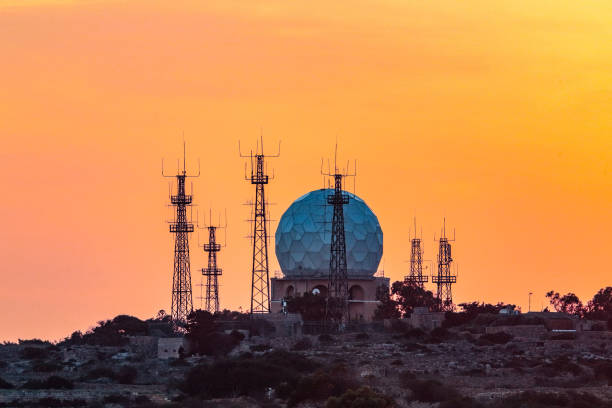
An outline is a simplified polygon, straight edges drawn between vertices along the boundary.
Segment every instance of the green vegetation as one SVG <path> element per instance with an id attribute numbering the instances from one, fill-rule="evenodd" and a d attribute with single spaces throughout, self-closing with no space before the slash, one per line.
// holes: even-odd
<path id="1" fill-rule="evenodd" d="M 326 408 L 387 408 L 394 407 L 395 405 L 394 401 L 390 398 L 374 391 L 368 387 L 362 387 L 355 390 L 349 390 L 347 391 L 339 397 L 330 397 L 326 403 Z"/>
<path id="2" fill-rule="evenodd" d="M 276 387 L 286 382 L 290 387 L 295 386 L 303 373 L 311 372 L 319 366 L 317 364 L 300 355 L 282 351 L 273 351 L 257 358 L 247 355 L 232 359 L 220 359 L 212 363 L 200 365 L 190 370 L 179 388 L 189 395 L 205 398 L 218 398 L 236 395 L 258 395 L 263 393 L 267 387 Z"/>
<path id="3" fill-rule="evenodd" d="M 71 389 L 75 387 L 72 381 L 59 376 L 52 376 L 44 380 L 30 380 L 25 383 L 21 388 L 26 389 Z"/>

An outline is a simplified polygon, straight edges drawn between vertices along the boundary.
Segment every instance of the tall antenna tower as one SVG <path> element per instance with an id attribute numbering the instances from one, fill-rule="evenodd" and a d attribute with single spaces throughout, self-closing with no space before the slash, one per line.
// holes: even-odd
<path id="1" fill-rule="evenodd" d="M 192 195 L 187 195 L 186 192 L 185 182 L 187 177 L 199 177 L 200 173 L 199 164 L 198 160 L 198 171 L 197 175 L 188 175 L 186 171 L 186 147 L 184 141 L 184 146 L 183 169 L 177 171 L 177 175 L 165 175 L 162 161 L 162 176 L 176 178 L 177 182 L 177 188 L 176 195 L 170 194 L 171 205 L 176 208 L 174 221 L 170 222 L 169 229 L 171 233 L 175 234 L 174 263 L 171 314 L 172 321 L 176 324 L 185 322 L 187 317 L 193 310 L 189 246 L 189 233 L 194 232 L 194 227 L 192 223 L 188 221 L 187 214 L 187 207 L 191 207 L 192 201 Z"/>
<path id="2" fill-rule="evenodd" d="M 217 254 L 221 249 L 221 245 L 216 242 L 216 232 L 218 228 L 227 228 L 227 218 L 224 226 L 212 224 L 212 213 L 211 211 L 210 221 L 210 225 L 205 227 L 208 231 L 209 235 L 209 239 L 208 243 L 203 245 L 204 251 L 208 253 L 208 267 L 202 269 L 202 275 L 206 277 L 206 283 L 205 310 L 213 314 L 219 311 L 219 302 L 218 277 L 222 275 L 222 269 L 217 267 Z"/>
<path id="3" fill-rule="evenodd" d="M 437 275 L 432 276 L 432 282 L 437 284 L 437 298 L 439 302 L 439 307 L 441 311 L 452 311 L 454 308 L 452 297 L 452 284 L 457 283 L 457 276 L 451 273 L 451 264 L 453 260 L 451 254 L 451 246 L 449 242 L 453 242 L 455 239 L 453 232 L 453 239 L 449 240 L 446 236 L 445 223 L 445 218 L 444 221 L 442 235 L 439 240 L 438 265 L 438 270 Z"/>
<path id="4" fill-rule="evenodd" d="M 355 164 L 355 171 L 351 174 L 348 173 L 348 162 L 347 165 L 347 171 L 341 173 L 337 166 L 337 142 L 335 148 L 334 167 L 333 174 L 329 168 L 329 163 L 327 172 L 320 171 L 324 176 L 333 177 L 334 183 L 334 193 L 327 196 L 327 204 L 333 206 L 332 228 L 331 232 L 330 249 L 330 259 L 329 278 L 327 302 L 327 316 L 340 320 L 341 324 L 348 322 L 349 318 L 348 303 L 349 289 L 348 291 L 348 277 L 343 206 L 349 204 L 349 195 L 343 191 L 342 185 L 343 177 L 356 177 L 356 161 Z"/>
<path id="5" fill-rule="evenodd" d="M 250 158 L 251 175 L 247 178 L 245 162 L 245 179 L 256 186 L 255 201 L 252 203 L 253 207 L 253 215 L 252 222 L 253 232 L 252 236 L 253 244 L 252 269 L 251 303 L 250 312 L 252 317 L 257 314 L 270 313 L 269 276 L 268 251 L 268 239 L 269 241 L 268 229 L 267 204 L 264 187 L 274 175 L 270 178 L 267 174 L 267 169 L 265 165 L 265 158 L 276 157 L 280 157 L 280 143 L 279 141 L 278 153 L 274 155 L 264 155 L 263 136 L 260 136 L 261 148 L 258 141 L 255 155 L 252 151 L 247 155 L 242 155 L 239 144 L 239 151 L 240 157 L 246 157 Z"/>
<path id="6" fill-rule="evenodd" d="M 423 253 L 421 245 L 421 238 L 418 238 L 417 234 L 416 221 L 416 217 L 414 220 L 414 238 L 411 239 L 411 250 L 410 267 L 410 271 L 409 275 L 404 278 L 404 281 L 412 283 L 423 289 L 424 287 L 424 283 L 428 282 L 428 276 L 423 274 L 423 261 L 422 257 Z"/>

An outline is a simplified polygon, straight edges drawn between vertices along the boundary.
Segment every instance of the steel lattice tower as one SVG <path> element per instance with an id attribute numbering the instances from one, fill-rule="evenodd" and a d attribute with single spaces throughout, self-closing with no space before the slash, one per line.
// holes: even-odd
<path id="1" fill-rule="evenodd" d="M 445 220 L 442 235 L 439 240 L 438 265 L 438 270 L 437 275 L 432 276 L 432 282 L 437 284 L 437 298 L 439 302 L 439 308 L 443 311 L 452 311 L 454 308 L 452 297 L 452 284 L 457 283 L 457 276 L 452 274 L 451 269 L 452 258 L 450 242 L 445 233 Z"/>
<path id="2" fill-rule="evenodd" d="M 208 253 L 208 267 L 202 269 L 202 273 L 206 278 L 206 284 L 205 309 L 212 314 L 219 311 L 218 276 L 222 276 L 222 269 L 217 267 L 217 254 L 221 249 L 221 245 L 216 242 L 216 234 L 217 226 L 208 226 L 207 228 L 209 232 L 209 242 L 203 246 L 204 251 Z"/>
<path id="3" fill-rule="evenodd" d="M 253 217 L 252 221 L 253 231 L 252 238 L 253 242 L 252 271 L 251 302 L 250 310 L 251 316 L 259 314 L 270 313 L 269 276 L 268 251 L 268 242 L 269 238 L 268 231 L 267 203 L 266 199 L 264 186 L 269 182 L 270 177 L 266 174 L 265 161 L 265 157 L 278 157 L 280 154 L 280 142 L 278 154 L 271 156 L 264 154 L 263 145 L 263 137 L 261 137 L 261 153 L 259 150 L 259 143 L 255 154 L 243 155 L 240 152 L 241 157 L 250 157 L 251 163 L 251 176 L 244 178 L 256 186 L 255 200 L 253 203 Z"/>
<path id="4" fill-rule="evenodd" d="M 423 289 L 424 287 L 424 283 L 428 282 L 428 276 L 423 274 L 423 270 L 422 261 L 423 263 L 422 255 L 423 253 L 421 245 L 421 239 L 417 237 L 416 222 L 415 218 L 415 237 L 411 239 L 411 250 L 410 267 L 410 271 L 409 275 L 404 278 L 404 282 L 410 282 L 418 286 Z"/>
<path id="5" fill-rule="evenodd" d="M 343 178 L 354 176 L 356 172 L 353 174 L 340 173 L 336 165 L 337 157 L 337 144 L 336 147 L 334 165 L 334 173 L 327 172 L 322 174 L 333 177 L 334 183 L 334 193 L 327 196 L 327 204 L 333 206 L 333 212 L 330 245 L 330 257 L 329 278 L 327 300 L 328 309 L 331 308 L 327 314 L 333 318 L 339 319 L 341 323 L 348 322 L 349 318 L 348 302 L 349 294 L 345 233 L 344 218 L 344 205 L 348 205 L 349 201 L 349 197 L 347 193 L 343 191 L 342 184 Z"/>
<path id="6" fill-rule="evenodd" d="M 186 192 L 185 182 L 187 177 L 197 177 L 200 175 L 188 175 L 186 171 L 185 154 L 185 144 L 184 151 L 183 170 L 178 172 L 175 176 L 166 176 L 163 172 L 163 161 L 162 164 L 162 175 L 165 177 L 176 177 L 177 183 L 177 190 L 176 195 L 170 196 L 172 206 L 176 208 L 174 221 L 170 223 L 169 229 L 171 233 L 175 234 L 173 282 L 172 294 L 171 317 L 173 322 L 178 323 L 184 323 L 189 313 L 193 312 L 192 291 L 190 265 L 189 240 L 188 234 L 194 232 L 194 225 L 188 221 L 187 214 L 187 207 L 191 206 L 192 202 L 192 195 L 187 195 Z"/>

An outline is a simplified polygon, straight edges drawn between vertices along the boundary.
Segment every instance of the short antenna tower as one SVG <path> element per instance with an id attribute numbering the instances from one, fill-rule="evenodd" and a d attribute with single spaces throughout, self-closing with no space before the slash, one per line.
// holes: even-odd
<path id="1" fill-rule="evenodd" d="M 445 218 L 444 220 L 442 234 L 439 240 L 438 263 L 438 268 L 437 275 L 432 276 L 432 282 L 437 285 L 437 297 L 439 304 L 438 308 L 442 311 L 452 311 L 454 308 L 452 296 L 452 284 L 457 283 L 457 275 L 452 274 L 451 269 L 451 264 L 453 261 L 451 253 L 451 242 L 455 241 L 454 232 L 453 235 L 453 239 L 449 240 L 446 236 L 445 223 Z"/>
<path id="2" fill-rule="evenodd" d="M 212 314 L 219 312 L 219 300 L 218 277 L 222 275 L 222 269 L 217 267 L 217 254 L 222 248 L 221 244 L 217 243 L 216 233 L 218 229 L 227 229 L 227 215 L 226 217 L 224 225 L 212 223 L 212 210 L 210 213 L 210 223 L 203 228 L 208 229 L 209 237 L 208 243 L 203 245 L 203 249 L 208 255 L 208 264 L 207 268 L 202 268 L 202 275 L 206 277 L 206 292 L 204 309 Z"/>
<path id="3" fill-rule="evenodd" d="M 252 317 L 270 312 L 268 245 L 269 237 L 268 233 L 267 204 L 264 187 L 274 175 L 270 178 L 266 173 L 265 158 L 280 157 L 280 142 L 279 142 L 277 155 L 267 155 L 264 153 L 263 140 L 263 135 L 261 135 L 254 154 L 252 150 L 248 155 L 243 155 L 241 151 L 239 141 L 239 151 L 240 157 L 245 157 L 250 159 L 250 168 L 251 172 L 250 176 L 246 176 L 246 163 L 245 166 L 245 179 L 255 186 L 255 199 L 253 203 L 253 213 L 252 226 L 253 230 L 252 241 L 253 248 L 252 263 L 252 279 L 250 316 Z"/>
<path id="4" fill-rule="evenodd" d="M 423 252 L 421 244 L 421 239 L 417 236 L 416 218 L 415 216 L 414 223 L 414 236 L 411 240 L 411 247 L 410 270 L 409 275 L 404 278 L 404 281 L 411 283 L 423 289 L 424 287 L 424 283 L 428 282 L 428 276 L 423 274 Z"/>
<path id="5" fill-rule="evenodd" d="M 175 235 L 173 283 L 172 292 L 171 318 L 175 325 L 185 324 L 188 315 L 193 311 L 191 275 L 190 270 L 189 235 L 195 230 L 193 224 L 188 220 L 187 213 L 187 207 L 191 207 L 192 203 L 192 195 L 186 194 L 186 189 L 185 184 L 186 178 L 193 177 L 199 177 L 200 173 L 199 159 L 198 162 L 198 173 L 193 175 L 187 174 L 186 167 L 186 146 L 184 141 L 183 169 L 177 171 L 177 175 L 165 175 L 163 160 L 162 158 L 162 176 L 167 177 L 176 178 L 177 184 L 177 190 L 175 195 L 170 194 L 171 205 L 176 208 L 174 219 L 169 226 L 169 231 Z"/>

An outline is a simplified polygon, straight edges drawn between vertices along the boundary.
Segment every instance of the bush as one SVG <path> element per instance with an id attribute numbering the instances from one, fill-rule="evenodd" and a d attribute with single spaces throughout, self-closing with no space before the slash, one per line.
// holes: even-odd
<path id="1" fill-rule="evenodd" d="M 21 358 L 30 360 L 35 359 L 43 359 L 49 357 L 49 352 L 47 348 L 41 347 L 24 347 L 20 353 Z"/>
<path id="2" fill-rule="evenodd" d="M 449 332 L 446 328 L 440 327 L 438 327 L 433 329 L 430 333 L 430 342 L 435 343 L 439 343 L 449 338 L 450 337 Z"/>
<path id="3" fill-rule="evenodd" d="M 303 401 L 322 401 L 328 399 L 329 397 L 341 395 L 351 387 L 356 385 L 350 376 L 345 366 L 341 364 L 333 367 L 318 371 L 313 374 L 300 379 L 290 396 L 288 402 L 288 406 L 294 406 Z"/>
<path id="4" fill-rule="evenodd" d="M 25 383 L 21 388 L 28 389 L 71 389 L 75 387 L 72 381 L 58 376 L 52 376 L 44 380 L 30 380 Z"/>
<path id="5" fill-rule="evenodd" d="M 63 400 L 51 397 L 45 397 L 47 398 L 42 398 L 38 400 L 38 405 L 44 407 L 56 407 L 60 408 L 67 407 L 80 407 L 87 406 L 87 402 L 83 400 L 79 399 L 69 400 Z"/>
<path id="6" fill-rule="evenodd" d="M 558 358 L 540 368 L 540 372 L 550 377 L 561 376 L 559 375 L 570 374 L 576 376 L 582 374 L 583 370 L 580 366 L 565 357 L 561 357 L 563 358 Z"/>
<path id="7" fill-rule="evenodd" d="M 334 341 L 335 339 L 329 334 L 325 333 L 318 336 L 318 338 L 319 342 L 324 343 L 330 343 Z"/>
<path id="8" fill-rule="evenodd" d="M 231 359 L 218 360 L 211 364 L 199 365 L 188 372 L 180 387 L 187 395 L 209 398 L 219 398 L 237 395 L 253 395 L 262 394 L 267 387 L 275 387 L 283 383 L 288 383 L 291 387 L 296 385 L 301 374 L 313 371 L 319 365 L 298 354 L 282 351 L 273 351 L 258 357 L 252 357 L 248 356 Z M 233 381 L 227 381 L 228 377 Z"/>
<path id="9" fill-rule="evenodd" d="M 509 342 L 513 337 L 512 335 L 504 332 L 499 332 L 495 333 L 488 333 L 481 336 L 480 339 L 491 344 L 505 344 Z"/>
<path id="10" fill-rule="evenodd" d="M 128 403 L 130 402 L 129 397 L 119 394 L 113 394 L 104 397 L 103 402 L 109 404 L 123 404 Z"/>
<path id="11" fill-rule="evenodd" d="M 14 388 L 13 384 L 10 383 L 1 378 L 0 379 L 0 389 L 10 389 Z"/>
<path id="12" fill-rule="evenodd" d="M 266 351 L 271 349 L 271 347 L 269 345 L 265 344 L 258 344 L 260 345 L 256 345 L 250 346 L 250 350 L 256 352 L 261 352 Z"/>
<path id="13" fill-rule="evenodd" d="M 339 397 L 332 397 L 327 400 L 326 404 L 326 408 L 389 408 L 395 406 L 394 401 L 390 398 L 374 391 L 368 387 L 362 387 L 356 390 L 349 390 L 347 391 Z"/>
<path id="14" fill-rule="evenodd" d="M 33 371 L 38 372 L 51 372 L 58 371 L 62 369 L 62 367 L 60 364 L 53 362 L 39 362 L 33 366 Z"/>
<path id="15" fill-rule="evenodd" d="M 485 408 L 484 405 L 468 397 L 459 397 L 453 399 L 441 402 L 438 406 L 438 408 Z"/>
<path id="16" fill-rule="evenodd" d="M 496 403 L 496 407 L 503 408 L 556 408 L 560 407 L 577 408 L 599 408 L 610 407 L 607 403 L 590 394 L 586 393 L 581 394 L 575 393 L 550 393 L 530 391 L 527 391 L 504 398 Z"/>
<path id="17" fill-rule="evenodd" d="M 458 398 L 459 396 L 458 392 L 453 388 L 445 385 L 437 381 L 433 380 L 404 379 L 400 378 L 404 386 L 412 390 L 414 394 L 414 399 L 423 402 L 439 402 L 451 400 Z"/>
<path id="18" fill-rule="evenodd" d="M 299 340 L 293 345 L 292 350 L 297 351 L 301 351 L 308 350 L 312 348 L 312 342 L 309 337 L 305 337 Z"/>
<path id="19" fill-rule="evenodd" d="M 356 334 L 355 339 L 359 341 L 364 340 L 365 340 L 369 339 L 369 335 L 366 333 L 363 332 L 361 333 Z"/>
<path id="20" fill-rule="evenodd" d="M 132 366 L 122 366 L 119 370 L 116 376 L 117 380 L 120 384 L 132 384 L 136 378 L 138 374 L 138 372 L 136 368 Z"/>
<path id="21" fill-rule="evenodd" d="M 422 339 L 426 337 L 426 334 L 422 329 L 418 328 L 412 328 L 405 331 L 404 336 L 405 338 L 410 339 L 416 338 L 417 339 Z"/>
<path id="22" fill-rule="evenodd" d="M 84 376 L 84 380 L 95 380 L 101 378 L 107 378 L 112 380 L 116 380 L 116 375 L 114 371 L 111 369 L 107 367 L 98 367 L 91 370 Z"/>

